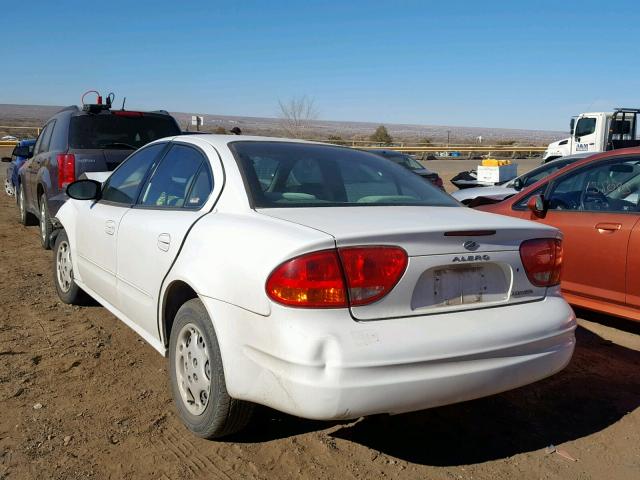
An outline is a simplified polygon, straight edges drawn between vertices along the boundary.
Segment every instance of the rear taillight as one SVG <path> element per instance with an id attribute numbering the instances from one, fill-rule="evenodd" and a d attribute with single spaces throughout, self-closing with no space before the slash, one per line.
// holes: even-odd
<path id="1" fill-rule="evenodd" d="M 275 269 L 269 277 L 266 286 L 267 293 L 271 299 L 279 303 L 291 306 L 315 308 L 347 307 L 347 301 L 342 270 L 336 250 L 327 250 L 304 255 L 285 262 Z"/>
<path id="2" fill-rule="evenodd" d="M 563 254 L 562 241 L 558 239 L 548 239 L 538 239 L 528 240 L 522 243 L 520 247 L 520 256 L 530 282 L 534 285 L 540 287 L 548 287 L 560 284 Z"/>
<path id="3" fill-rule="evenodd" d="M 398 247 L 376 246 L 374 247 L 353 247 L 310 253 L 285 262 L 275 269 L 268 278 L 266 288 L 268 296 L 275 302 L 294 307 L 315 308 L 342 308 L 369 304 L 383 297 L 396 285 L 406 268 L 408 259 L 405 251 Z"/>
<path id="4" fill-rule="evenodd" d="M 406 252 L 398 247 L 376 246 L 378 247 L 354 247 L 339 249 L 339 253 L 345 273 L 349 291 L 349 298 L 351 305 L 356 306 L 369 304 L 383 297 L 396 285 L 406 268 L 408 260 Z"/>
<path id="5" fill-rule="evenodd" d="M 74 154 L 57 154 L 58 176 L 58 188 L 62 190 L 69 184 L 75 181 L 75 158 Z"/>

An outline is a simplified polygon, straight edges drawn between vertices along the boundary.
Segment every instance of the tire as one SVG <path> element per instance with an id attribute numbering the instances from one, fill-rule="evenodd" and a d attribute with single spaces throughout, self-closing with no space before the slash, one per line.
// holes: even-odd
<path id="1" fill-rule="evenodd" d="M 35 224 L 35 217 L 31 213 L 27 211 L 24 195 L 24 191 L 21 185 L 17 186 L 16 198 L 18 209 L 19 221 L 22 225 L 26 226 L 30 226 Z"/>
<path id="2" fill-rule="evenodd" d="M 51 250 L 50 237 L 52 231 L 52 226 L 47 205 L 46 195 L 42 194 L 40 198 L 40 216 L 39 220 L 40 226 L 40 239 L 42 248 L 46 250 Z"/>
<path id="3" fill-rule="evenodd" d="M 53 250 L 54 251 L 53 260 L 53 277 L 56 290 L 61 301 L 67 304 L 82 305 L 85 297 L 84 293 L 75 282 L 73 274 L 73 266 L 71 262 L 70 245 L 66 232 L 62 229 L 57 236 Z M 67 269 L 64 269 L 65 265 L 60 264 L 65 261 Z"/>
<path id="4" fill-rule="evenodd" d="M 211 320 L 202 302 L 198 299 L 192 299 L 183 304 L 177 313 L 171 330 L 169 350 L 169 364 L 170 380 L 173 397 L 179 416 L 187 428 L 197 436 L 210 439 L 230 435 L 239 431 L 248 424 L 254 409 L 252 403 L 231 398 L 227 391 L 221 356 L 215 331 Z"/>

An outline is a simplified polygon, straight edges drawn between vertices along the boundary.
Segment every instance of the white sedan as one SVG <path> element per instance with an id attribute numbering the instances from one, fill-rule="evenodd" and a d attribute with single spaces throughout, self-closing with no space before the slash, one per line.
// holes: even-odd
<path id="1" fill-rule="evenodd" d="M 57 292 L 65 303 L 79 302 L 85 293 L 97 300 L 168 358 L 172 391 L 181 420 L 198 436 L 213 438 L 236 432 L 248 422 L 254 402 L 311 419 L 349 419 L 371 414 L 407 412 L 472 399 L 518 387 L 552 375 L 568 365 L 574 348 L 575 316 L 559 291 L 562 245 L 558 229 L 463 208 L 446 194 L 399 166 L 368 152 L 309 142 L 238 136 L 191 135 L 159 140 L 135 152 L 104 182 L 82 179 L 68 186 L 69 201 L 58 211 L 54 255 L 54 275 Z"/>

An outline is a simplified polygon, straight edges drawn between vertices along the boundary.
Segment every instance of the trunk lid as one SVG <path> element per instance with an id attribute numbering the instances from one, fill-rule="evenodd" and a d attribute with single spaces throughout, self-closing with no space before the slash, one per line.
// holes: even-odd
<path id="1" fill-rule="evenodd" d="M 533 286 L 528 279 L 520 258 L 519 249 L 521 241 L 532 238 L 558 237 L 557 229 L 503 216 L 488 214 L 460 207 L 368 207 L 295 208 L 263 209 L 259 213 L 316 229 L 333 236 L 338 247 L 361 245 L 396 245 L 405 249 L 409 257 L 407 269 L 395 288 L 386 296 L 371 305 L 351 308 L 353 317 L 359 320 L 371 320 L 431 314 L 490 307 L 513 303 L 519 303 L 544 298 L 547 289 Z"/>

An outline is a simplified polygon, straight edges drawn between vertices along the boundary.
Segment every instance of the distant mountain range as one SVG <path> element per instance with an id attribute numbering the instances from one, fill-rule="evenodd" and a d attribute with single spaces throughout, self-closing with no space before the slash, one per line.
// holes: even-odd
<path id="1" fill-rule="evenodd" d="M 482 136 L 482 144 L 492 144 L 498 142 L 513 141 L 519 144 L 543 145 L 567 136 L 567 132 L 497 128 L 471 127 L 436 125 L 385 124 L 388 131 L 397 141 L 418 141 L 426 138 L 435 143 L 446 142 L 448 134 L 451 144 L 476 142 L 478 136 Z M 222 127 L 226 130 L 237 126 L 246 134 L 273 136 L 284 136 L 280 118 L 247 117 L 197 113 L 204 118 L 203 131 L 211 132 L 218 127 Z M 380 123 L 314 120 L 309 122 L 307 138 L 325 139 L 329 136 L 339 136 L 346 140 L 363 139 L 371 135 Z M 0 126 L 36 126 L 41 125 L 54 114 L 64 107 L 57 106 L 0 104 Z M 183 129 L 196 129 L 191 125 L 191 116 L 196 113 L 171 112 Z M 19 133 L 21 131 L 0 128 L 0 134 Z"/>

